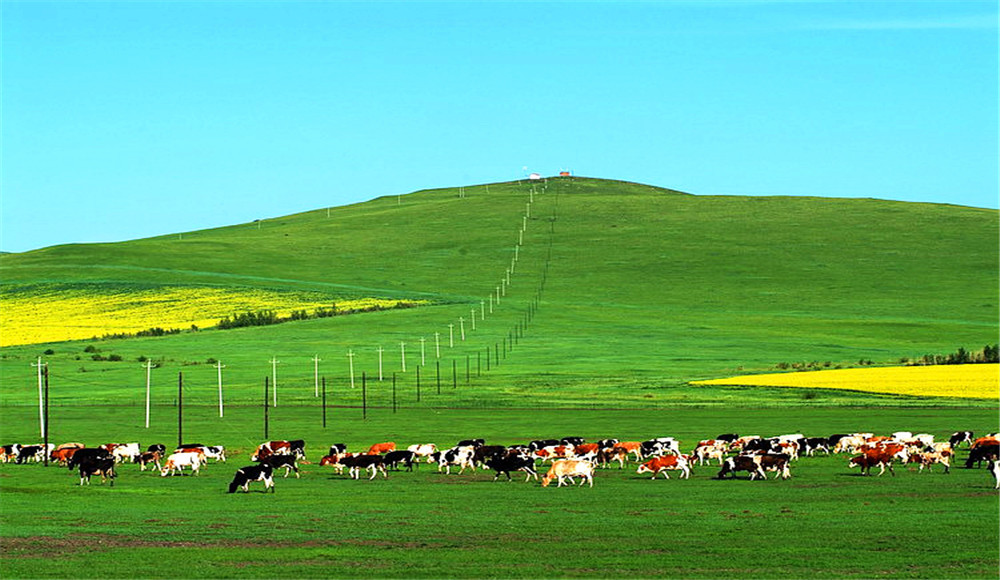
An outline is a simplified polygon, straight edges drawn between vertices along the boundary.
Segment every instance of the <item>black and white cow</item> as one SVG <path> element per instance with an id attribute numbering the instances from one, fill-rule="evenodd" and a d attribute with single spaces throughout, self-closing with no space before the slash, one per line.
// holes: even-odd
<path id="1" fill-rule="evenodd" d="M 285 468 L 285 472 L 284 476 L 286 479 L 291 471 L 295 472 L 296 478 L 300 478 L 299 470 L 296 463 L 297 457 L 296 455 L 288 454 L 281 454 L 277 455 L 271 455 L 260 460 L 260 463 L 270 466 L 273 471 L 281 468 Z"/>
<path id="2" fill-rule="evenodd" d="M 463 447 L 470 446 L 476 448 L 485 445 L 485 440 L 481 438 L 475 439 L 468 439 L 460 441 L 455 447 Z"/>
<path id="3" fill-rule="evenodd" d="M 67 462 L 68 469 L 72 470 L 76 467 L 91 459 L 113 459 L 111 452 L 110 452 L 103 448 L 83 448 L 77 450 Z"/>
<path id="4" fill-rule="evenodd" d="M 952 434 L 949 439 L 949 442 L 953 450 L 957 448 L 960 443 L 967 443 L 971 446 L 974 439 L 973 436 L 974 435 L 973 431 L 959 431 Z"/>
<path id="5" fill-rule="evenodd" d="M 85 484 L 89 485 L 90 479 L 93 475 L 101 475 L 102 485 L 106 479 L 110 481 L 110 486 L 114 487 L 114 481 L 117 475 L 115 471 L 115 460 L 110 457 L 92 458 L 86 458 L 79 462 L 80 484 L 81 486 Z"/>
<path id="6" fill-rule="evenodd" d="M 486 467 L 495 471 L 494 482 L 498 479 L 501 474 L 505 474 L 510 482 L 512 479 L 510 473 L 513 471 L 522 471 L 527 474 L 526 481 L 527 483 L 533 476 L 537 482 L 538 474 L 534 467 L 535 461 L 533 458 L 517 454 L 498 457 L 490 457 L 485 462 Z"/>
<path id="7" fill-rule="evenodd" d="M 766 479 L 766 474 L 760 464 L 757 456 L 739 455 L 738 456 L 726 458 L 723 462 L 722 467 L 716 477 L 718 479 L 723 479 L 727 474 L 734 478 L 737 471 L 745 471 L 750 473 L 752 480 L 758 476 L 763 479 Z"/>
<path id="8" fill-rule="evenodd" d="M 399 464 L 403 464 L 408 472 L 412 472 L 413 468 L 414 460 L 416 456 L 413 451 L 405 450 L 395 450 L 387 453 L 383 456 L 383 462 L 387 468 L 395 469 L 398 470 Z"/>
<path id="9" fill-rule="evenodd" d="M 332 445 L 331 444 L 328 455 L 332 456 L 335 455 L 340 455 L 347 452 L 347 443 L 336 443 Z"/>
<path id="10" fill-rule="evenodd" d="M 564 445 L 568 445 L 575 446 L 580 445 L 586 442 L 586 439 L 582 437 L 572 436 L 570 437 L 565 437 L 560 440 L 558 444 Z"/>
<path id="11" fill-rule="evenodd" d="M 349 468 L 349 474 L 352 479 L 359 479 L 361 469 L 371 472 L 370 480 L 374 479 L 380 471 L 384 478 L 388 478 L 385 466 L 383 455 L 376 455 L 360 454 L 340 459 L 340 463 Z"/>
<path id="12" fill-rule="evenodd" d="M 261 480 L 264 484 L 264 493 L 269 489 L 274 493 L 275 489 L 273 479 L 273 468 L 265 462 L 257 465 L 247 466 L 237 470 L 232 481 L 229 486 L 228 493 L 235 493 L 237 489 L 242 488 L 245 493 L 248 493 L 249 483 Z"/>
<path id="13" fill-rule="evenodd" d="M 551 439 L 540 439 L 529 442 L 528 447 L 531 451 L 538 451 L 546 447 L 556 446 L 560 444 L 559 440 Z"/>

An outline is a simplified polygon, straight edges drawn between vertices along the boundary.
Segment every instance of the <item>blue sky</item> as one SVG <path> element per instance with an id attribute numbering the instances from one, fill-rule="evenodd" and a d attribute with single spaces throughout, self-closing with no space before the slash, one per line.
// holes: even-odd
<path id="1" fill-rule="evenodd" d="M 701 194 L 869 197 L 998 208 L 998 2 L 520 2 L 24 2 L 2 1 L 2 172 L 0 176 L 0 250 L 23 251 L 62 243 L 115 241 L 238 223 L 428 188 L 477 184 L 520 178 L 524 167 L 548 175 L 567 168 L 578 175 L 629 180 Z"/>

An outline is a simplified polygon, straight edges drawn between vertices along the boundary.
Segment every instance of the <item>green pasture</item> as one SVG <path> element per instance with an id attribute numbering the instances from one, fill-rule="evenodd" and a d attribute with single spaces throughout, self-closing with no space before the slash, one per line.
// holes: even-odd
<path id="1" fill-rule="evenodd" d="M 234 407 L 222 421 L 209 408 L 185 409 L 184 440 L 227 445 L 232 455 L 227 464 L 210 464 L 201 476 L 163 478 L 126 464 L 115 486 L 78 487 L 78 477 L 59 467 L 0 465 L 2 545 L 0 560 L 4 578 L 101 577 L 451 577 L 853 577 L 994 578 L 998 564 L 998 497 L 986 469 L 918 472 L 897 466 L 897 476 L 863 477 L 848 469 L 846 456 L 802 458 L 789 481 L 714 481 L 717 466 L 697 468 L 690 480 L 651 480 L 628 469 L 599 470 L 593 488 L 543 488 L 534 481 L 493 482 L 491 473 L 442 474 L 424 464 L 411 473 L 393 471 L 387 479 L 353 481 L 315 463 L 302 466 L 302 478 L 277 479 L 275 493 L 225 494 L 229 480 L 263 436 L 260 408 Z M 272 408 L 270 436 L 305 439 L 312 462 L 329 443 L 345 442 L 354 450 L 389 439 L 403 445 L 433 441 L 444 448 L 465 437 L 483 437 L 490 443 L 515 444 L 539 437 L 618 437 L 624 440 L 669 435 L 678 437 L 686 451 L 699 439 L 731 431 L 769 435 L 799 431 L 816 436 L 860 428 L 882 433 L 900 429 L 932 432 L 940 438 L 959 428 L 996 430 L 996 408 L 887 408 L 868 411 L 837 407 L 751 409 L 730 407 L 628 410 L 515 410 L 377 409 L 363 422 L 355 409 L 334 409 L 324 430 L 311 408 Z M 138 408 L 94 406 L 59 409 L 50 420 L 54 439 L 79 439 L 91 444 L 120 439 L 176 444 L 176 417 L 160 408 L 149 431 L 143 430 Z M 6 408 L 3 440 L 33 439 L 32 413 Z"/>
<path id="2" fill-rule="evenodd" d="M 41 355 L 50 366 L 55 399 L 133 401 L 146 384 L 140 356 L 161 363 L 153 373 L 154 396 L 166 403 L 181 372 L 193 391 L 209 397 L 217 377 L 208 360 L 225 363 L 224 381 L 234 402 L 253 401 L 276 357 L 279 388 L 292 397 L 314 391 L 314 356 L 321 359 L 319 371 L 347 404 L 361 404 L 359 391 L 342 391 L 350 383 L 348 353 L 353 352 L 356 378 L 378 376 L 378 347 L 383 348 L 383 377 L 394 371 L 413 389 L 423 339 L 422 381 L 441 375 L 459 384 L 469 368 L 472 381 L 447 404 L 484 407 L 522 405 L 526 396 L 536 405 L 672 405 L 683 401 L 707 402 L 700 392 L 682 387 L 689 380 L 771 370 L 779 363 L 815 363 L 829 367 L 897 363 L 901 358 L 979 349 L 998 340 L 998 222 L 996 210 L 863 199 L 782 198 L 695 196 L 643 185 L 575 177 L 533 185 L 515 182 L 454 189 L 432 190 L 227 227 L 113 244 L 68 245 L 0 257 L 0 277 L 7 292 L 48 283 L 147 287 L 154 284 L 243 286 L 325 292 L 333 303 L 338 297 L 370 295 L 429 299 L 431 306 L 224 331 L 211 330 L 161 337 L 8 347 L 0 350 L 0 404 L 30 404 L 38 380 L 31 365 Z M 500 303 L 489 306 L 517 251 L 518 260 Z M 124 358 L 121 362 L 92 361 L 87 346 Z"/>

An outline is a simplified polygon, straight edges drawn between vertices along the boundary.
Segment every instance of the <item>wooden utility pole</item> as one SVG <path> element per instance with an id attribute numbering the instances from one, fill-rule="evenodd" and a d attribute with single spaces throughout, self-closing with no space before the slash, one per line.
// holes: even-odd
<path id="1" fill-rule="evenodd" d="M 379 381 L 383 381 L 383 356 L 384 348 L 380 346 L 377 348 L 378 356 Z"/>

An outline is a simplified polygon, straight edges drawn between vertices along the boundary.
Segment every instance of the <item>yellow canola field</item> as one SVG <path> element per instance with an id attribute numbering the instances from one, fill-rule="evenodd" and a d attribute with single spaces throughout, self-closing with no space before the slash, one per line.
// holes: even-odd
<path id="1" fill-rule="evenodd" d="M 131 334 L 156 327 L 185 330 L 194 325 L 200 328 L 216 327 L 220 319 L 244 312 L 274 311 L 279 317 L 288 317 L 293 310 L 306 310 L 310 315 L 318 308 L 329 308 L 335 303 L 332 299 L 318 295 L 236 288 L 186 287 L 164 287 L 148 289 L 111 289 L 99 287 L 74 286 L 51 288 L 29 293 L 10 293 L 0 296 L 0 347 L 84 339 L 119 333 Z M 405 301 L 371 298 L 335 301 L 338 310 L 382 308 L 391 308 Z"/>
<path id="2" fill-rule="evenodd" d="M 969 364 L 965 365 L 945 365 L 842 369 L 804 372 L 739 376 L 728 378 L 692 382 L 693 385 L 724 385 L 838 389 L 903 395 L 998 399 L 1000 395 L 1000 364 Z"/>

